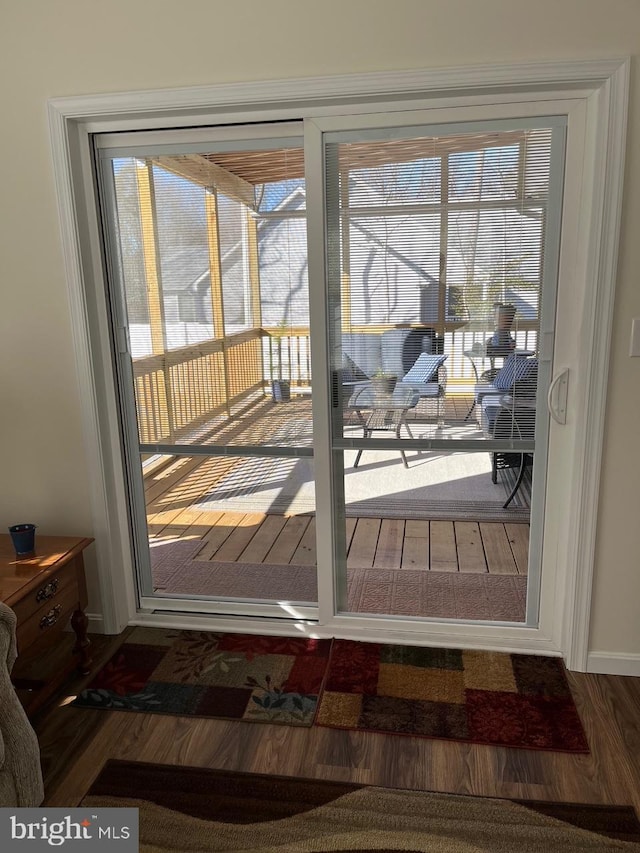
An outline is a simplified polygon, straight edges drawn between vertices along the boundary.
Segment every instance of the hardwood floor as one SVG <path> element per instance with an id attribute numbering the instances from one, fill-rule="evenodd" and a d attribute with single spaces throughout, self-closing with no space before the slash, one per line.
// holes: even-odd
<path id="1" fill-rule="evenodd" d="M 573 802 L 633 804 L 640 813 L 640 679 L 570 673 L 569 680 L 591 749 L 589 756 L 501 748 L 436 740 L 314 727 L 309 729 L 253 723 L 80 709 L 65 705 L 90 679 L 71 681 L 61 699 L 33 720 L 41 745 L 47 798 L 45 805 L 72 807 L 78 803 L 108 758 L 117 758 L 310 778 L 319 778 L 412 789 Z M 224 513 L 206 513 L 193 508 L 212 473 L 207 461 L 181 458 L 158 471 L 147 484 L 151 536 L 160 539 L 195 537 L 206 541 L 201 557 L 253 562 L 279 561 L 310 565 L 315 563 L 312 517 L 267 516 L 226 518 Z M 427 568 L 431 570 L 524 574 L 527 569 L 528 525 L 360 518 L 348 520 L 351 561 L 369 567 Z M 127 636 L 128 631 L 117 638 L 93 637 L 96 670 Z"/>
<path id="2" fill-rule="evenodd" d="M 349 781 L 384 786 L 480 795 L 577 802 L 631 804 L 640 812 L 640 679 L 570 673 L 570 682 L 591 749 L 589 756 L 492 747 L 408 737 L 314 727 L 309 729 L 273 725 L 117 712 L 104 712 L 56 706 L 34 721 L 41 742 L 48 806 L 71 806 L 77 804 L 107 759 L 119 758 L 250 772 Z M 97 638 L 97 658 L 106 659 L 121 638 Z M 87 679 L 68 685 L 69 696 L 82 687 Z"/>

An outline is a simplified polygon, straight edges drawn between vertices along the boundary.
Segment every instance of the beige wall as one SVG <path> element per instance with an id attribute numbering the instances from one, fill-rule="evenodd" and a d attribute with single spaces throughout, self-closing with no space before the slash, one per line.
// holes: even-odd
<path id="1" fill-rule="evenodd" d="M 92 534 L 87 475 L 67 299 L 60 247 L 47 133 L 45 104 L 47 97 L 249 80 L 527 60 L 591 58 L 633 55 L 627 175 L 615 317 L 598 539 L 591 648 L 602 652 L 640 654 L 640 501 L 635 488 L 640 482 L 640 359 L 627 358 L 631 316 L 640 316 L 640 116 L 637 56 L 640 52 L 640 4 L 635 0 L 380 0 L 260 0 L 255 2 L 110 0 L 100 3 L 87 0 L 25 0 L 3 4 L 0 61 L 3 126 L 0 136 L 0 283 L 2 298 L 0 329 L 2 472 L 0 494 L 0 524 L 34 519 L 43 532 Z"/>

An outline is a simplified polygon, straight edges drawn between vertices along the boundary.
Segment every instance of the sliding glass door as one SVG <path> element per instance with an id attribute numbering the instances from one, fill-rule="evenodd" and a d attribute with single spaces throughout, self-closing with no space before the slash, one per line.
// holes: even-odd
<path id="1" fill-rule="evenodd" d="M 304 158 L 300 124 L 207 133 L 207 141 L 190 145 L 165 143 L 156 136 L 99 140 L 103 196 L 106 214 L 111 291 L 130 488 L 135 511 L 132 525 L 142 603 L 164 608 L 213 609 L 227 613 L 290 617 L 316 613 L 315 503 L 311 411 L 311 382 Z"/>
<path id="2" fill-rule="evenodd" d="M 565 121 L 547 118 L 432 124 L 427 114 L 396 114 L 101 136 L 97 141 L 111 310 L 141 607 L 214 613 L 370 624 L 370 619 L 410 621 L 416 631 L 433 619 L 536 625 L 548 430 L 545 400 L 551 378 Z"/>
<path id="3" fill-rule="evenodd" d="M 558 120 L 479 122 L 463 125 L 394 127 L 395 117 L 385 116 L 379 128 L 374 117 L 363 119 L 359 131 L 337 120 L 320 122 L 325 173 L 330 352 L 333 386 L 331 440 L 334 471 L 336 598 L 338 613 L 389 618 L 476 620 L 535 625 L 540 566 L 535 544 L 530 560 L 530 529 L 538 538 L 542 528 L 548 418 L 546 403 L 551 373 L 550 343 L 554 329 L 564 127 Z"/>

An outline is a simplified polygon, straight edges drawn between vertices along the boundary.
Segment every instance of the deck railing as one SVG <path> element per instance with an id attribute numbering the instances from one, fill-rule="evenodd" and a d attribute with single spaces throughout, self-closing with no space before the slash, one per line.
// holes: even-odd
<path id="1" fill-rule="evenodd" d="M 448 378 L 448 391 L 453 394 L 457 390 L 461 393 L 472 391 L 475 378 L 473 363 L 464 353 L 472 351 L 474 347 L 480 349 L 490 336 L 486 329 L 473 331 L 458 328 L 450 331 L 445 330 L 444 341 L 444 352 L 449 356 L 446 363 Z M 512 334 L 516 341 L 516 348 L 537 352 L 538 331 L 534 328 L 513 330 Z M 476 360 L 476 367 L 480 370 L 482 360 Z M 488 357 L 484 362 L 484 367 L 490 366 Z"/>
<path id="2" fill-rule="evenodd" d="M 261 341 L 263 333 L 261 329 L 252 329 L 223 339 L 213 339 L 160 354 L 133 359 L 134 380 L 140 443 L 175 442 L 187 433 L 217 416 L 230 415 L 233 409 L 253 392 L 263 390 L 263 371 Z"/>
<path id="3" fill-rule="evenodd" d="M 293 387 L 298 389 L 311 388 L 311 364 L 309 327 L 288 327 L 284 332 L 279 329 L 263 329 L 263 359 L 265 367 L 265 384 L 275 379 L 288 379 Z"/>
<path id="4" fill-rule="evenodd" d="M 295 327 L 285 331 L 259 328 L 249 330 L 221 339 L 213 339 L 160 354 L 134 358 L 133 365 L 140 442 L 145 444 L 170 443 L 187 437 L 189 432 L 218 417 L 231 417 L 236 408 L 257 393 L 267 393 L 272 379 L 289 379 L 293 392 L 311 388 L 311 365 L 308 327 Z M 444 333 L 444 351 L 447 355 L 448 393 L 468 393 L 472 388 L 475 378 L 473 363 L 464 353 L 485 342 L 488 336 L 487 330 L 470 331 L 466 329 L 452 328 Z M 519 329 L 515 334 L 517 347 L 537 351 L 537 329 Z"/>
<path id="5" fill-rule="evenodd" d="M 309 328 L 300 327 L 289 329 L 284 333 L 266 330 L 263 340 L 264 362 L 270 369 L 269 375 L 265 376 L 265 382 L 272 378 L 282 378 L 289 379 L 293 388 L 303 388 L 311 385 L 311 370 L 309 336 Z M 453 391 L 457 390 L 462 393 L 471 391 L 475 376 L 472 362 L 464 353 L 482 346 L 490 335 L 487 329 L 470 330 L 453 327 L 444 331 L 444 352 L 448 354 L 447 367 L 448 381 Z M 513 330 L 517 348 L 536 352 L 538 333 L 536 328 Z M 380 333 L 389 327 L 363 327 L 356 330 L 375 334 Z"/>

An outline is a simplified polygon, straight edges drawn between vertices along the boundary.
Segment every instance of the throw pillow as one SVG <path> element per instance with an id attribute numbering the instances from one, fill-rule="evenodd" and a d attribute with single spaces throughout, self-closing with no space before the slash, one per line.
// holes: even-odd
<path id="1" fill-rule="evenodd" d="M 520 398 L 527 397 L 536 397 L 538 377 L 538 358 L 528 358 L 524 361 L 520 361 L 517 366 L 514 384 L 512 387 L 512 393 Z"/>
<path id="2" fill-rule="evenodd" d="M 408 372 L 402 379 L 402 383 L 427 383 L 434 380 L 438 369 L 448 356 L 446 355 L 441 355 L 422 353 Z"/>
<path id="3" fill-rule="evenodd" d="M 529 377 L 537 368 L 538 364 L 537 359 L 531 358 L 517 353 L 513 353 L 506 358 L 503 366 L 493 380 L 493 386 L 500 391 L 509 391 L 513 386 L 516 381 L 523 381 Z"/>

